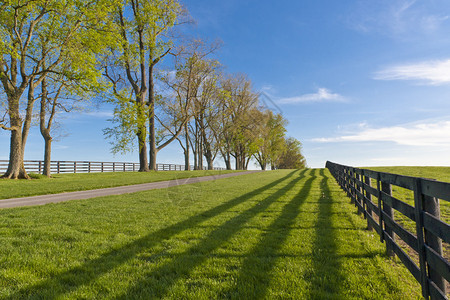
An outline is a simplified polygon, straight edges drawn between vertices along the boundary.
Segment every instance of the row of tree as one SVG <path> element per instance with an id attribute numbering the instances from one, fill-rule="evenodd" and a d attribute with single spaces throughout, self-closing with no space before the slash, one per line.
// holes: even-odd
<path id="1" fill-rule="evenodd" d="M 246 169 L 253 156 L 264 170 L 269 163 L 273 168 L 305 166 L 299 142 L 285 137 L 286 120 L 259 105 L 258 96 L 252 89 L 250 81 L 244 75 L 225 75 L 218 61 L 210 58 L 219 44 L 207 45 L 200 41 L 187 42 L 176 35 L 175 28 L 190 22 L 186 11 L 177 0 L 11 0 L 0 3 L 0 79 L 4 92 L 0 97 L 3 113 L 0 117 L 0 128 L 10 131 L 10 155 L 6 178 L 28 178 L 23 163 L 26 142 L 33 119 L 37 117 L 40 130 L 45 142 L 44 174 L 50 175 L 52 133 L 56 112 L 73 110 L 88 99 L 104 99 L 114 105 L 113 126 L 103 131 L 113 144 L 112 152 L 126 152 L 137 148 L 139 153 L 140 171 L 155 170 L 157 152 L 176 140 L 184 150 L 187 170 L 192 152 L 195 168 L 203 168 L 203 157 L 211 169 L 216 156 L 220 155 L 230 170 L 233 156 L 237 169 Z M 165 59 L 173 64 L 164 71 L 156 67 Z M 287 157 L 289 150 L 296 153 L 295 165 L 289 163 Z"/>

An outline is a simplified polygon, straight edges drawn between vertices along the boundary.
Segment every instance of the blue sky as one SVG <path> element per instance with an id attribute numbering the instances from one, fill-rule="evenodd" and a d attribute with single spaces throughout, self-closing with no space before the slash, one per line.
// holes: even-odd
<path id="1" fill-rule="evenodd" d="M 310 167 L 324 167 L 326 160 L 357 166 L 400 165 L 450 165 L 450 3 L 446 0 L 349 0 L 343 1 L 325 0 L 307 1 L 185 0 L 184 4 L 198 23 L 188 31 L 193 35 L 212 41 L 219 39 L 223 41 L 223 45 L 216 55 L 229 73 L 240 72 L 248 74 L 256 91 L 263 93 L 266 104 L 281 112 L 289 121 L 288 134 L 302 141 L 304 154 Z M 110 125 L 106 120 L 112 111 L 105 105 L 98 110 L 64 119 L 61 126 L 68 135 L 54 144 L 53 159 L 69 160 L 137 161 L 137 152 L 124 156 L 110 154 L 108 141 L 104 140 L 101 130 Z M 37 131 L 33 130 L 27 145 L 26 159 L 42 159 L 43 144 Z M 158 162 L 183 163 L 182 152 L 176 143 L 158 153 Z M 0 159 L 8 159 L 9 136 L 3 131 L 0 135 Z"/>

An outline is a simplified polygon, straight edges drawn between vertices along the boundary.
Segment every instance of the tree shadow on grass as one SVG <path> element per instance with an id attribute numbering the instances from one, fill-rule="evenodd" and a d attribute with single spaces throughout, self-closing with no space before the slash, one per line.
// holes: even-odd
<path id="1" fill-rule="evenodd" d="M 151 233 L 128 244 L 105 253 L 97 258 L 88 260 L 77 267 L 74 267 L 57 274 L 36 284 L 22 288 L 5 299 L 22 299 L 26 298 L 47 299 L 51 299 L 58 298 L 75 290 L 80 287 L 88 284 L 104 274 L 125 263 L 133 258 L 138 254 L 179 233 L 194 227 L 198 224 L 216 216 L 248 200 L 255 195 L 270 189 L 286 181 L 296 173 L 296 170 L 287 175 L 262 187 L 191 217 L 185 220 Z M 255 208 L 247 213 L 254 214 L 261 209 Z M 241 215 L 242 220 L 234 220 L 237 225 L 246 219 Z M 131 292 L 138 292 L 139 284 Z M 189 255 L 185 258 L 189 261 Z M 268 199 L 274 200 L 272 196 Z M 298 177 L 293 180 L 298 181 Z"/>
<path id="2" fill-rule="evenodd" d="M 212 252 L 217 249 L 227 241 L 240 230 L 248 222 L 257 215 L 265 210 L 290 190 L 295 187 L 298 182 L 304 178 L 305 170 L 293 179 L 282 188 L 278 189 L 277 191 L 248 209 L 233 217 L 212 231 L 197 244 L 178 255 L 174 256 L 174 258 L 165 264 L 146 274 L 137 282 L 119 297 L 115 299 L 145 298 L 147 297 L 156 298 L 163 298 L 178 279 L 187 278 L 194 268 L 200 265 L 211 256 Z"/>
<path id="3" fill-rule="evenodd" d="M 337 252 L 336 233 L 333 228 L 332 215 L 333 200 L 328 183 L 329 178 L 325 175 L 324 168 L 319 171 L 322 178 L 320 185 L 321 193 L 319 204 L 319 212 L 317 219 L 315 234 L 315 238 L 312 250 L 312 272 L 305 277 L 309 282 L 311 286 L 309 299 L 342 299 L 340 288 L 345 279 L 341 271 L 341 259 Z"/>
<path id="4" fill-rule="evenodd" d="M 315 174 L 316 170 L 311 170 L 307 180 L 297 195 L 292 198 L 283 208 L 281 214 L 266 228 L 261 240 L 245 257 L 240 273 L 237 279 L 236 286 L 224 293 L 224 298 L 245 298 L 250 297 L 253 299 L 261 299 L 265 298 L 271 279 L 271 272 L 280 256 L 279 253 L 287 239 L 297 216 L 299 215 L 299 209 L 309 195 L 313 182 L 316 178 Z"/>

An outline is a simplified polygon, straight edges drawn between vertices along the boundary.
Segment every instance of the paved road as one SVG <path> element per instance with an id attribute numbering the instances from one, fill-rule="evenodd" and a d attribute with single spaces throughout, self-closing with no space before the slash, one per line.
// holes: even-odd
<path id="1" fill-rule="evenodd" d="M 214 180 L 219 179 L 243 175 L 261 171 L 246 171 L 244 172 L 232 173 L 200 177 L 196 177 L 173 180 L 148 183 L 133 185 L 108 188 L 90 190 L 74 192 L 69 192 L 57 194 L 44 195 L 0 200 L 0 208 L 7 208 L 38 205 L 43 205 L 49 203 L 55 203 L 76 200 L 86 199 L 104 196 L 125 194 L 155 189 L 168 188 L 168 187 Z"/>

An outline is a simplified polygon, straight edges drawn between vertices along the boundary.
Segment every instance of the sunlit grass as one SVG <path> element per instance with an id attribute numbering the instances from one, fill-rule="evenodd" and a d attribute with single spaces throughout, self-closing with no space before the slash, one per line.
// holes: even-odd
<path id="1" fill-rule="evenodd" d="M 201 170 L 197 171 L 168 171 L 136 172 L 119 172 L 71 174 L 55 174 L 50 178 L 36 174 L 31 174 L 32 180 L 18 180 L 0 179 L 0 199 L 12 198 L 46 194 L 52 194 L 64 192 L 77 191 L 111 187 L 152 182 L 186 178 L 230 173 L 240 171 L 206 171 Z"/>
<path id="2" fill-rule="evenodd" d="M 402 175 L 432 179 L 445 182 L 450 182 L 450 167 L 411 167 L 375 167 L 370 169 L 377 171 L 385 172 Z M 414 195 L 413 191 L 392 185 L 392 195 L 396 198 L 414 207 Z M 406 229 L 414 235 L 416 235 L 416 223 L 399 212 L 394 211 L 394 219 L 402 225 Z M 450 224 L 450 201 L 440 200 L 440 219 Z M 443 243 L 443 256 L 450 260 L 450 245 L 444 242 Z M 416 253 L 405 244 L 402 244 L 403 248 L 411 255 L 418 265 L 418 257 Z"/>
<path id="3" fill-rule="evenodd" d="M 0 210 L 0 299 L 91 299 L 95 298 L 120 299 L 215 299 L 219 298 L 240 299 L 420 299 L 420 286 L 399 262 L 386 257 L 384 245 L 374 233 L 366 230 L 365 220 L 356 214 L 354 207 L 337 185 L 328 170 L 316 170 L 299 171 L 287 170 L 271 171 L 208 182 L 124 195 L 31 207 Z"/>

